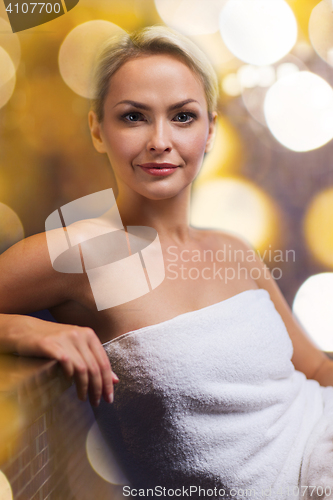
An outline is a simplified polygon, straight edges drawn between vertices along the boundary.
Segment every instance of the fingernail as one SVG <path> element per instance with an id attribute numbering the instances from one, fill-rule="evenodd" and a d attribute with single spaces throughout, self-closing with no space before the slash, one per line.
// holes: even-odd
<path id="1" fill-rule="evenodd" d="M 112 393 L 111 392 L 108 396 L 108 401 L 109 403 L 113 403 L 114 399 L 114 394 Z"/>
<path id="2" fill-rule="evenodd" d="M 99 399 L 95 401 L 95 405 L 96 407 L 99 406 L 100 402 L 100 399 Z"/>
<path id="3" fill-rule="evenodd" d="M 119 381 L 119 379 L 117 375 L 113 372 L 113 375 L 116 380 Z"/>

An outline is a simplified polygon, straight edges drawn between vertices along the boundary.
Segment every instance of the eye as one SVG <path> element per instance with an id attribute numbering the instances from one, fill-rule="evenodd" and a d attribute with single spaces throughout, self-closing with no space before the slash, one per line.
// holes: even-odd
<path id="1" fill-rule="evenodd" d="M 123 115 L 123 118 L 127 121 L 134 123 L 139 121 L 143 121 L 144 119 L 143 115 L 139 112 L 131 112 Z"/>
<path id="2" fill-rule="evenodd" d="M 197 116 L 193 113 L 185 112 L 180 112 L 175 116 L 174 121 L 178 122 L 179 123 L 191 123 L 196 117 Z"/>

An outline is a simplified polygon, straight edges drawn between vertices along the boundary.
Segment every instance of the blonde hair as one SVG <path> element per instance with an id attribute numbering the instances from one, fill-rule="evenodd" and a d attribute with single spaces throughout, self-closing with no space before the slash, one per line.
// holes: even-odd
<path id="1" fill-rule="evenodd" d="M 103 45 L 95 63 L 95 68 L 93 78 L 93 97 L 91 103 L 92 110 L 96 113 L 98 121 L 101 123 L 104 117 L 104 104 L 108 92 L 110 79 L 115 72 L 126 62 L 131 59 L 142 56 L 156 54 L 169 54 L 179 58 L 199 77 L 202 82 L 207 102 L 208 114 L 211 121 L 212 113 L 216 107 L 218 95 L 218 88 L 217 77 L 213 68 L 205 55 L 194 43 L 184 36 L 168 28 L 161 26 L 153 26 L 142 29 L 131 34 L 126 34 L 110 38 Z"/>

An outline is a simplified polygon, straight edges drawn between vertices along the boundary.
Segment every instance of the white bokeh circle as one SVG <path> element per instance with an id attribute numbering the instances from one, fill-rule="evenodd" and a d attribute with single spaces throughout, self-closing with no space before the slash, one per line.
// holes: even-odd
<path id="1" fill-rule="evenodd" d="M 250 64 L 257 65 L 268 65 L 274 63 L 286 55 L 293 47 L 297 40 L 297 22 L 291 9 L 287 3 L 283 0 L 229 0 L 221 10 L 220 15 L 219 23 L 221 35 L 228 49 L 239 59 Z"/>
<path id="2" fill-rule="evenodd" d="M 240 80 L 242 89 L 242 97 L 243 103 L 250 114 L 254 119 L 266 127 L 267 125 L 264 113 L 264 104 L 266 95 L 268 90 L 275 82 L 275 81 L 292 73 L 307 70 L 307 68 L 303 62 L 297 58 L 289 54 L 287 56 L 273 65 L 265 66 L 255 66 L 245 65 L 238 70 L 237 74 Z M 257 85 L 251 85 L 251 78 L 248 82 L 247 73 L 244 68 L 251 68 L 254 73 L 252 80 Z"/>
<path id="3" fill-rule="evenodd" d="M 264 104 L 264 113 L 267 124 L 274 137 L 283 145 L 291 150 L 298 151 L 308 151 L 321 147 L 333 138 L 333 89 L 324 79 L 313 73 L 306 71 L 301 71 L 290 74 L 278 80 L 267 92 Z"/>
<path id="4" fill-rule="evenodd" d="M 9 100 L 13 94 L 16 82 L 16 72 L 14 64 L 10 56 L 4 48 L 0 46 L 0 65 L 1 69 L 0 74 L 0 108 L 4 106 Z"/>
<path id="5" fill-rule="evenodd" d="M 159 15 L 166 24 L 172 28 L 186 35 L 199 35 L 215 33 L 219 30 L 218 17 L 222 6 L 227 0 L 203 0 L 155 0 L 155 5 Z"/>
<path id="6" fill-rule="evenodd" d="M 0 45 L 8 54 L 13 62 L 16 69 L 18 68 L 21 58 L 21 46 L 19 38 L 17 34 L 13 32 L 11 27 L 9 23 L 0 17 Z"/>
<path id="7" fill-rule="evenodd" d="M 13 494 L 11 486 L 9 481 L 5 475 L 1 470 L 0 473 L 0 496 L 1 500 L 13 500 Z"/>
<path id="8" fill-rule="evenodd" d="M 309 335 L 319 347 L 322 351 L 333 352 L 333 310 L 332 306 L 333 288 L 333 273 L 321 273 L 310 277 L 300 287 L 295 296 L 292 308 L 294 313 L 301 324 Z"/>
<path id="9" fill-rule="evenodd" d="M 58 61 L 60 73 L 66 84 L 75 92 L 83 97 L 90 98 L 94 96 L 94 91 L 91 78 L 96 55 L 101 46 L 108 38 L 125 32 L 118 26 L 108 21 L 102 20 L 94 20 L 80 24 L 70 31 L 62 43 L 59 52 Z"/>
<path id="10" fill-rule="evenodd" d="M 106 481 L 112 484 L 119 484 L 124 485 L 128 484 L 128 480 L 118 465 L 117 460 L 111 449 L 107 444 L 100 431 L 97 422 L 94 422 L 87 435 L 86 442 L 86 452 L 89 463 L 96 473 Z"/>
<path id="11" fill-rule="evenodd" d="M 309 35 L 312 46 L 320 57 L 330 65 L 333 66 L 333 6 L 331 0 L 323 0 L 317 4 L 312 11 L 309 21 Z"/>

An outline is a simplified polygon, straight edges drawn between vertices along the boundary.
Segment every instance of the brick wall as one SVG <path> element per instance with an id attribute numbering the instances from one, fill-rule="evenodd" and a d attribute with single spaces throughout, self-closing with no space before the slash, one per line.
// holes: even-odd
<path id="1" fill-rule="evenodd" d="M 86 436 L 94 421 L 93 413 L 88 402 L 84 403 L 78 400 L 74 386 L 70 386 L 64 378 L 55 362 L 42 362 L 35 360 L 26 360 L 19 358 L 0 356 L 0 375 L 6 374 L 11 361 L 15 362 L 9 371 L 13 383 L 6 385 L 2 376 L 0 387 L 0 468 L 2 472 L 0 480 L 0 500 L 7 500 L 94 500 L 113 500 L 124 499 L 121 486 L 112 485 L 97 474 L 91 466 L 86 454 Z M 23 365 L 28 362 L 29 373 L 22 377 L 18 375 L 20 360 Z M 33 362 L 37 362 L 37 368 L 32 370 Z"/>

